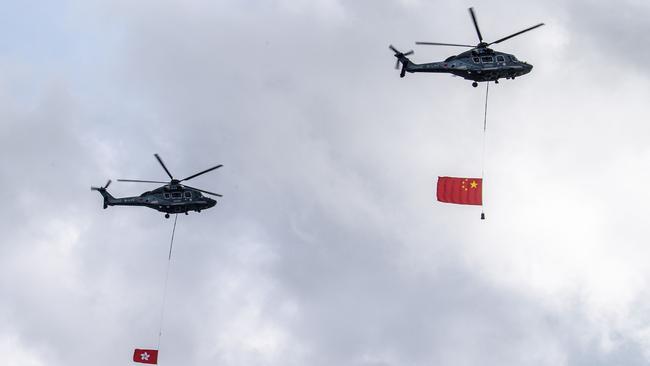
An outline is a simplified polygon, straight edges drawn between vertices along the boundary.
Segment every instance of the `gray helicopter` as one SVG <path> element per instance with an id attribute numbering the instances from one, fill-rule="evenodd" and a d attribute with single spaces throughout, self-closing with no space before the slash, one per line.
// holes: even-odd
<path id="1" fill-rule="evenodd" d="M 390 44 L 389 48 L 394 52 L 397 60 L 394 68 L 399 69 L 399 64 L 402 64 L 400 77 L 404 77 L 406 72 L 449 73 L 473 81 L 472 86 L 477 87 L 479 82 L 486 82 L 493 81 L 497 83 L 500 78 L 511 79 L 527 74 L 533 69 L 532 65 L 519 60 L 513 55 L 495 51 L 489 48 L 490 45 L 499 43 L 544 25 L 543 22 L 490 43 L 484 42 L 477 21 L 473 8 L 468 8 L 479 39 L 478 45 L 455 44 L 432 42 L 415 42 L 419 45 L 428 45 L 469 47 L 473 49 L 449 57 L 441 62 L 437 62 L 422 64 L 415 64 L 406 57 L 414 53 L 413 49 L 403 54 Z"/>
<path id="2" fill-rule="evenodd" d="M 189 180 L 223 166 L 219 165 L 210 168 L 180 180 L 174 178 L 169 171 L 158 154 L 153 154 L 172 181 L 169 182 L 141 180 L 119 179 L 117 181 L 126 182 L 151 183 L 161 183 L 166 185 L 143 193 L 139 196 L 118 198 L 113 197 L 107 190 L 112 180 L 109 180 L 104 187 L 91 187 L 91 191 L 98 191 L 104 199 L 103 204 L 104 210 L 109 206 L 145 206 L 165 213 L 165 217 L 169 218 L 171 213 L 184 213 L 187 215 L 189 211 L 201 212 L 201 210 L 207 209 L 216 205 L 217 201 L 204 196 L 203 193 L 219 197 L 222 197 L 222 195 L 181 184 L 181 182 Z"/>

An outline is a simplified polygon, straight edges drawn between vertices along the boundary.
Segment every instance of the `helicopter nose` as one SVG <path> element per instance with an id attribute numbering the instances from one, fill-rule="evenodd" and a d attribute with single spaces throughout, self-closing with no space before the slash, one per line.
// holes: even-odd
<path id="1" fill-rule="evenodd" d="M 209 207 L 214 207 L 216 205 L 217 201 L 213 199 L 209 199 L 208 203 L 209 205 Z"/>
<path id="2" fill-rule="evenodd" d="M 526 73 L 530 72 L 532 70 L 533 66 L 532 64 L 525 64 L 525 67 Z"/>

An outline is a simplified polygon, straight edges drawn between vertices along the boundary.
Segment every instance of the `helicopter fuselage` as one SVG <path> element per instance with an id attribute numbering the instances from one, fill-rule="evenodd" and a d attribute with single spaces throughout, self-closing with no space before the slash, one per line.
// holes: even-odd
<path id="1" fill-rule="evenodd" d="M 139 196 L 117 198 L 113 197 L 104 189 L 99 190 L 104 198 L 104 209 L 108 206 L 145 206 L 167 214 L 178 213 L 186 213 L 190 211 L 200 212 L 202 210 L 210 208 L 216 205 L 217 201 L 204 196 L 199 191 L 178 185 L 172 186 L 166 185 L 158 188 L 154 190 L 145 192 Z"/>
<path id="2" fill-rule="evenodd" d="M 404 57 L 400 59 L 403 65 L 404 71 L 412 73 L 418 72 L 441 73 L 449 73 L 476 82 L 497 81 L 502 78 L 511 79 L 527 74 L 532 70 L 533 66 L 525 62 L 517 60 L 515 56 L 507 53 L 499 52 L 486 48 L 481 49 L 477 48 L 448 58 L 444 61 L 421 64 L 412 63 L 408 58 Z"/>

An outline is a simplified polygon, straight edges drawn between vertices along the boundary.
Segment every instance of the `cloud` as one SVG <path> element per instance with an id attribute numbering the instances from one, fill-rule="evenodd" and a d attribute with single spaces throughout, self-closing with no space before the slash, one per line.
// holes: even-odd
<path id="1" fill-rule="evenodd" d="M 0 261 L 0 352 L 17 365 L 112 364 L 129 361 L 133 347 L 156 347 L 171 223 L 153 210 L 117 207 L 101 210 L 101 197 L 87 189 L 110 178 L 165 179 L 165 174 L 151 155 L 159 152 L 175 176 L 186 176 L 220 162 L 225 167 L 194 180 L 192 185 L 225 194 L 213 210 L 179 217 L 169 280 L 159 359 L 170 364 L 356 365 L 583 364 L 646 364 L 648 356 L 645 212 L 648 150 L 645 114 L 647 79 L 639 68 L 601 77 L 611 63 L 592 47 L 605 36 L 629 39 L 644 19 L 644 6 L 632 3 L 628 21 L 610 29 L 607 5 L 517 4 L 505 0 L 477 8 L 482 31 L 493 39 L 544 20 L 547 26 L 498 47 L 536 65 L 532 74 L 491 87 L 485 171 L 486 221 L 479 221 L 479 209 L 434 203 L 433 188 L 437 175 L 478 175 L 481 171 L 483 91 L 462 80 L 441 75 L 410 75 L 400 80 L 387 44 L 408 50 L 414 40 L 469 42 L 476 38 L 464 6 L 418 2 L 175 2 L 68 4 L 54 18 L 67 20 L 66 27 L 44 24 L 55 43 L 64 39 L 68 50 L 47 63 L 35 61 L 52 53 L 38 46 L 29 55 L 16 45 L 0 61 L 8 72 L 0 80 L 0 107 L 5 117 L 0 136 L 5 163 L 0 173 L 7 199 L 1 216 L 5 230 Z M 413 57 L 416 62 L 441 59 L 458 50 L 420 47 Z M 137 195 L 150 187 L 114 183 L 110 188 L 115 196 Z M 606 42 L 608 46 L 629 50 L 627 42 Z"/>

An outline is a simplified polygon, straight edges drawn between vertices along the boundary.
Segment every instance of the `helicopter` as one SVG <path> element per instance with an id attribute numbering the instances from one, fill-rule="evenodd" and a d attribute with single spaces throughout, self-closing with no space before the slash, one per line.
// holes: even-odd
<path id="1" fill-rule="evenodd" d="M 217 201 L 202 194 L 203 193 L 219 197 L 223 195 L 188 186 L 181 183 L 221 167 L 224 165 L 217 165 L 200 172 L 179 180 L 174 178 L 158 154 L 153 154 L 172 181 L 168 182 L 143 180 L 117 179 L 121 182 L 154 183 L 163 183 L 165 185 L 150 191 L 144 192 L 140 196 L 115 198 L 106 190 L 111 183 L 110 179 L 103 187 L 91 187 L 91 191 L 98 191 L 103 197 L 103 208 L 105 209 L 109 206 L 145 206 L 165 213 L 165 218 L 169 218 L 171 213 L 184 213 L 187 215 L 189 211 L 201 212 L 201 210 L 207 209 L 216 205 Z"/>
<path id="2" fill-rule="evenodd" d="M 544 25 L 543 22 L 489 43 L 484 43 L 473 8 L 469 7 L 469 12 L 478 36 L 479 42 L 476 46 L 461 44 L 456 44 L 433 42 L 415 42 L 419 45 L 470 47 L 472 49 L 449 57 L 443 61 L 421 64 L 415 64 L 407 57 L 415 52 L 412 50 L 405 53 L 401 52 L 391 45 L 388 47 L 395 53 L 396 61 L 395 68 L 399 70 L 399 64 L 402 64 L 400 77 L 404 77 L 406 72 L 448 73 L 473 81 L 472 86 L 477 87 L 479 82 L 486 82 L 493 81 L 497 83 L 500 78 L 511 79 L 527 74 L 532 70 L 533 66 L 523 61 L 519 61 L 514 55 L 492 50 L 489 46 L 499 43 Z"/>

